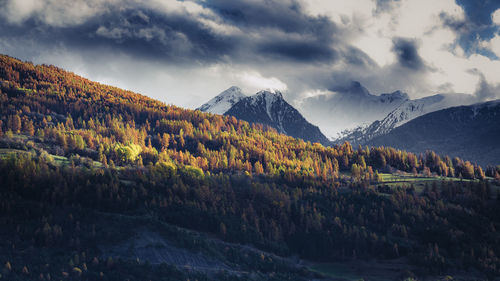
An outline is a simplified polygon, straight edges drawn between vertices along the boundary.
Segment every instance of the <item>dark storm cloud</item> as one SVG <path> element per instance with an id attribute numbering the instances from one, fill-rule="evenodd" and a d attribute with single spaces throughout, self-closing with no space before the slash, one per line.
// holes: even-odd
<path id="1" fill-rule="evenodd" d="M 30 38 L 40 44 L 62 44 L 69 47 L 82 48 L 105 48 L 135 56 L 140 57 L 178 62 L 188 61 L 193 62 L 199 61 L 208 62 L 219 60 L 224 56 L 231 53 L 234 48 L 235 40 L 231 40 L 221 35 L 217 34 L 194 19 L 183 15 L 172 15 L 166 16 L 151 9 L 140 9 L 140 7 L 130 7 L 126 9 L 120 9 L 116 8 L 104 14 L 92 18 L 81 24 L 61 27 L 46 25 L 35 19 L 30 19 L 20 24 L 9 25 L 5 22 L 1 24 L 0 30 L 3 34 L 2 37 L 21 37 Z"/>
<path id="2" fill-rule="evenodd" d="M 405 38 L 393 38 L 393 51 L 396 55 L 400 65 L 413 70 L 421 70 L 425 68 L 425 65 L 422 59 L 418 53 L 417 41 Z"/>
<path id="3" fill-rule="evenodd" d="M 93 28 L 95 35 L 91 36 L 91 40 L 95 40 L 101 44 L 110 44 L 114 47 L 133 54 L 137 56 L 148 55 L 158 59 L 198 61 L 207 62 L 220 60 L 224 56 L 230 54 L 237 42 L 223 35 L 217 34 L 194 19 L 184 15 L 167 15 L 159 14 L 152 10 L 142 10 L 139 17 L 136 11 L 124 11 L 119 14 L 114 14 L 112 18 L 102 22 L 93 22 Z"/>
<path id="4" fill-rule="evenodd" d="M 354 63 L 363 63 L 364 58 L 359 59 L 361 51 L 353 47 L 346 46 L 338 37 L 341 32 L 332 21 L 325 17 L 307 15 L 297 1 L 248 1 L 215 0 L 199 3 L 214 14 L 193 15 L 187 12 L 172 12 L 158 11 L 147 5 L 140 5 L 134 2 L 125 2 L 120 5 L 107 3 L 105 9 L 78 22 L 65 25 L 61 23 L 54 25 L 34 16 L 14 25 L 6 19 L 0 19 L 0 30 L 5 38 L 23 36 L 41 44 L 52 45 L 57 44 L 74 48 L 86 48 L 107 49 L 133 56 L 176 63 L 188 63 L 188 64 L 237 61 L 239 63 L 275 60 L 302 63 L 315 62 L 330 63 L 338 59 L 341 55 Z M 206 24 L 206 20 L 233 27 L 237 31 L 226 33 L 220 32 Z"/>
<path id="5" fill-rule="evenodd" d="M 204 2 L 205 7 L 210 8 L 228 23 L 246 32 L 263 34 L 255 43 L 255 53 L 259 56 L 267 56 L 281 60 L 289 60 L 299 62 L 321 62 L 328 63 L 337 59 L 341 43 L 336 36 L 341 32 L 332 21 L 325 17 L 313 17 L 305 14 L 299 2 L 293 0 L 275 1 L 251 1 L 215 0 Z M 274 33 L 266 33 L 270 30 L 278 31 Z"/>
<path id="6" fill-rule="evenodd" d="M 358 49 L 348 45 L 347 49 L 342 52 L 342 56 L 344 61 L 351 65 L 368 68 L 369 67 L 374 67 L 376 66 L 376 62 L 365 53 L 362 51 Z"/>
<path id="7" fill-rule="evenodd" d="M 235 25 L 252 29 L 259 28 L 275 28 L 290 33 L 297 33 L 302 34 L 306 33 L 325 37 L 326 40 L 331 38 L 336 29 L 335 25 L 325 17 L 312 17 L 305 14 L 301 5 L 296 0 L 278 0 L 256 1 L 243 0 L 239 1 L 229 0 L 213 0 L 204 2 L 205 6 L 211 9 L 227 21 Z"/>
<path id="8" fill-rule="evenodd" d="M 284 40 L 280 41 L 274 41 L 260 44 L 258 51 L 259 53 L 275 56 L 280 59 L 288 59 L 297 61 L 308 62 L 314 61 L 328 63 L 337 58 L 338 56 L 336 50 L 317 42 L 305 42 L 301 40 L 294 41 L 290 40 Z"/>

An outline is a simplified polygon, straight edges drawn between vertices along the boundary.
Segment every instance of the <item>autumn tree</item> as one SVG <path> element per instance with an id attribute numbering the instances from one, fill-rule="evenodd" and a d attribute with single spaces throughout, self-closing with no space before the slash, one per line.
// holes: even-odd
<path id="1" fill-rule="evenodd" d="M 21 129 L 21 120 L 20 116 L 16 114 L 17 115 L 13 115 L 9 116 L 8 121 L 8 129 L 9 129 L 14 133 L 20 133 Z"/>

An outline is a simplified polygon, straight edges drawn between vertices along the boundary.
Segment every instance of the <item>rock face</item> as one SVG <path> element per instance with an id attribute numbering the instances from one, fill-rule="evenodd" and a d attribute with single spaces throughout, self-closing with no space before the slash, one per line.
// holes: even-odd
<path id="1" fill-rule="evenodd" d="M 279 91 L 261 91 L 252 96 L 245 97 L 237 87 L 232 87 L 200 107 L 199 110 L 214 113 L 228 115 L 253 123 L 259 123 L 267 125 L 274 128 L 279 132 L 293 137 L 300 138 L 306 141 L 317 142 L 326 145 L 331 143 L 321 132 L 318 127 L 311 124 L 293 107 L 285 101 L 282 95 Z M 232 104 L 233 100 L 237 102 Z M 228 109 L 224 109 L 230 105 Z"/>
<path id="2" fill-rule="evenodd" d="M 326 134 L 329 139 L 338 139 L 346 129 L 353 129 L 361 126 L 365 127 L 376 120 L 381 120 L 400 105 L 409 100 L 408 95 L 400 91 L 378 95 L 373 95 L 358 82 L 352 82 L 348 87 L 337 89 L 328 93 L 304 99 L 300 104 L 299 108 L 306 118 L 321 128 L 322 132 Z"/>
<path id="3" fill-rule="evenodd" d="M 375 121 L 368 126 L 360 126 L 352 130 L 345 131 L 343 136 L 335 140 L 335 143 L 341 143 L 348 141 L 354 145 L 360 144 L 362 145 L 376 137 L 387 133 L 396 128 L 422 115 L 439 110 L 455 106 L 472 104 L 476 100 L 474 96 L 462 94 L 439 94 L 435 95 L 413 100 L 407 100 L 404 102 L 391 112 L 383 119 Z"/>
<path id="4" fill-rule="evenodd" d="M 376 137 L 366 142 L 365 145 L 389 146 L 413 152 L 424 152 L 428 150 L 432 150 L 439 154 L 457 157 L 472 161 L 484 166 L 500 164 L 500 100 L 466 106 L 453 107 L 429 113 L 409 121 L 385 134 Z"/>

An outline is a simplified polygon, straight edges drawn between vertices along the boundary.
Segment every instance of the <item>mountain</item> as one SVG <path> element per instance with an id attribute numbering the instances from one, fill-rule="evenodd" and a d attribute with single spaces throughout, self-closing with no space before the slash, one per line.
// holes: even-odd
<path id="1" fill-rule="evenodd" d="M 343 130 L 356 128 L 361 125 L 368 125 L 375 121 L 383 118 L 403 103 L 409 100 L 408 94 L 398 91 L 377 95 L 373 95 L 364 87 L 358 82 L 353 82 L 346 87 L 337 89 L 328 93 L 307 98 L 301 101 L 298 107 L 305 117 L 313 123 L 318 125 L 324 134 L 330 139 L 337 139 Z"/>
<path id="2" fill-rule="evenodd" d="M 385 134 L 379 136 L 365 143 L 366 145 L 389 146 L 414 152 L 424 152 L 428 150 L 432 150 L 440 154 L 467 159 L 482 165 L 500 165 L 500 148 L 499 144 L 500 134 L 500 100 L 493 101 L 466 106 L 453 107 L 429 113 L 409 121 Z"/>
<path id="3" fill-rule="evenodd" d="M 246 97 L 240 88 L 235 86 L 232 86 L 204 104 L 197 109 L 203 112 L 207 112 L 221 115 L 228 111 L 231 107 L 242 99 Z"/>
<path id="4" fill-rule="evenodd" d="M 302 139 L 306 141 L 317 142 L 326 145 L 330 143 L 328 139 L 322 134 L 319 128 L 309 123 L 297 110 L 284 100 L 282 94 L 278 91 L 261 91 L 252 96 L 245 97 L 237 87 L 231 87 L 200 107 L 199 110 L 214 113 L 228 115 L 253 123 L 259 123 L 267 125 L 274 128 L 280 133 Z"/>
<path id="5" fill-rule="evenodd" d="M 370 140 L 377 136 L 388 133 L 393 129 L 402 125 L 409 121 L 425 114 L 450 107 L 462 105 L 468 105 L 473 103 L 477 99 L 473 96 L 464 94 L 438 94 L 436 95 L 430 96 L 414 100 L 407 100 L 400 105 L 381 120 L 376 120 L 368 126 L 359 126 L 355 129 L 343 131 L 343 136 L 335 140 L 335 143 L 341 143 L 348 141 L 354 145 L 360 144 L 363 145 Z"/>

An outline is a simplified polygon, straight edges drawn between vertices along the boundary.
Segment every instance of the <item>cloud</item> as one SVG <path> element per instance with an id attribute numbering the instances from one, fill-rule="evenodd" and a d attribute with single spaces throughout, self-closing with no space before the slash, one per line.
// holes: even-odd
<path id="1" fill-rule="evenodd" d="M 500 9 L 497 9 L 496 11 L 492 13 L 491 18 L 493 23 L 500 26 Z"/>
<path id="2" fill-rule="evenodd" d="M 288 88 L 286 84 L 275 77 L 265 77 L 257 72 L 254 71 L 250 72 L 244 72 L 238 75 L 238 77 L 242 85 L 246 89 L 253 89 L 255 92 L 261 89 L 270 89 L 284 91 Z"/>
<path id="3" fill-rule="evenodd" d="M 5 36 L 19 37 L 19 34 L 25 34 L 25 39 L 37 41 L 48 46 L 60 44 L 77 49 L 92 49 L 110 50 L 151 60 L 161 60 L 175 63 L 210 62 L 220 60 L 234 49 L 233 43 L 237 40 L 230 40 L 226 36 L 216 33 L 208 23 L 216 21 L 216 18 L 210 19 L 210 13 L 206 12 L 202 6 L 196 9 L 188 5 L 168 5 L 164 4 L 179 1 L 167 1 L 161 5 L 149 0 L 145 6 L 130 0 L 119 3 L 111 1 L 91 1 L 86 4 L 93 8 L 94 13 L 82 13 L 86 16 L 70 17 L 84 1 L 76 0 L 74 8 L 62 4 L 57 13 L 50 8 L 55 6 L 55 1 L 48 1 L 43 8 L 33 7 L 30 12 L 31 18 L 25 18 L 21 21 L 13 23 L 7 18 L 7 23 L 0 28 L 4 32 Z M 204 22 L 197 21 L 199 17 L 206 17 Z M 8 8 L 1 13 L 12 11 Z M 51 13 L 59 15 L 48 17 Z M 197 11 L 194 15 L 188 11 Z"/>
<path id="4" fill-rule="evenodd" d="M 475 95 L 477 97 L 479 101 L 486 101 L 500 98 L 500 83 L 494 85 L 487 82 L 484 75 L 480 72 L 476 70 L 473 70 L 472 73 L 477 74 L 480 78 L 479 82 L 476 88 Z"/>
<path id="5" fill-rule="evenodd" d="M 400 1 L 398 0 L 377 0 L 376 3 L 376 13 L 386 11 L 392 9 L 396 3 Z"/>
<path id="6" fill-rule="evenodd" d="M 337 37 L 341 32 L 334 23 L 324 16 L 304 14 L 304 6 L 302 2 L 292 0 L 278 1 L 274 0 L 264 1 L 250 1 L 214 0 L 203 2 L 205 7 L 209 8 L 227 23 L 238 28 L 242 33 L 233 39 L 241 40 L 240 48 L 244 46 L 249 47 L 250 55 L 255 59 L 266 62 L 270 59 L 281 61 L 285 60 L 295 63 L 319 62 L 330 63 L 338 59 L 338 54 L 345 44 Z"/>
<path id="7" fill-rule="evenodd" d="M 267 62 L 271 59 L 277 61 L 287 60 L 297 63 L 319 62 L 330 63 L 338 59 L 340 53 L 352 57 L 358 51 L 355 47 L 349 46 L 337 37 L 341 31 L 327 17 L 306 15 L 299 1 L 238 1 L 218 0 L 202 2 L 178 1 L 174 0 L 162 1 L 158 0 L 138 1 L 96 0 L 84 1 L 54 0 L 26 1 L 20 5 L 18 1 L 8 0 L 1 10 L 1 14 L 8 15 L 4 29 L 11 29 L 13 25 L 20 33 L 31 33 L 31 38 L 52 43 L 57 42 L 66 45 L 106 48 L 131 55 L 177 63 L 200 63 L 256 61 Z"/>
<path id="8" fill-rule="evenodd" d="M 338 57 L 337 51 L 331 48 L 327 45 L 315 42 L 310 42 L 303 40 L 284 40 L 278 41 L 274 39 L 267 42 L 262 42 L 257 50 L 263 54 L 267 54 L 278 59 L 289 59 L 297 61 L 308 62 L 314 61 L 327 63 L 332 61 Z"/>
<path id="9" fill-rule="evenodd" d="M 393 47 L 392 49 L 395 53 L 397 57 L 399 64 L 407 68 L 414 70 L 422 70 L 425 66 L 424 62 L 418 53 L 418 45 L 416 41 L 411 39 L 403 38 L 393 38 Z"/>
<path id="10" fill-rule="evenodd" d="M 295 0 L 269 0 L 265 1 L 245 0 L 238 1 L 226 0 L 203 1 L 204 6 L 212 10 L 221 17 L 232 24 L 248 30 L 265 29 L 277 29 L 287 33 L 309 34 L 322 35 L 326 38 L 331 38 L 335 29 L 335 25 L 330 21 L 323 17 L 310 16 L 304 13 L 302 3 Z"/>
<path id="11" fill-rule="evenodd" d="M 99 26 L 99 27 L 96 31 L 96 33 L 97 35 L 111 39 L 122 39 L 125 35 L 129 35 L 129 34 L 128 30 L 121 28 L 114 27 L 111 29 L 109 29 L 103 26 Z"/>
<path id="12" fill-rule="evenodd" d="M 95 17 L 105 13 L 109 5 L 118 3 L 117 0 L 108 1 L 102 0 L 90 0 L 86 1 L 80 0 L 20 0 L 6 0 L 1 8 L 2 14 L 10 23 L 20 24 L 31 18 L 37 21 L 51 26 L 60 27 L 72 26 L 81 24 L 93 17 Z"/>
<path id="13" fill-rule="evenodd" d="M 496 34 L 494 37 L 489 40 L 482 41 L 480 42 L 480 46 L 489 50 L 495 54 L 496 56 L 500 58 L 500 34 Z"/>

